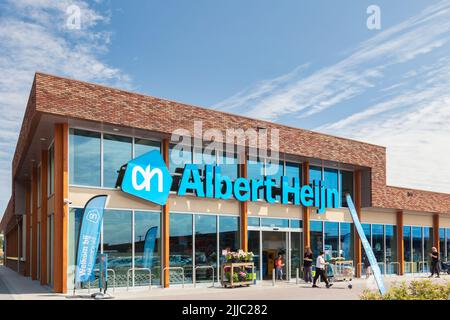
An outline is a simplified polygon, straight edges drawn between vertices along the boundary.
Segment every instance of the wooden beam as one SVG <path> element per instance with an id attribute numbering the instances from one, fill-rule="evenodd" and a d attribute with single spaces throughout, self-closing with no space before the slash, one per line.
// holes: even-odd
<path id="1" fill-rule="evenodd" d="M 310 239 L 310 216 L 311 208 L 309 207 L 302 206 L 302 213 L 303 239 L 304 249 L 305 251 L 306 247 L 310 247 L 311 246 Z M 303 162 L 302 167 L 302 185 L 308 185 L 309 183 L 310 178 L 309 169 L 309 162 Z"/>
<path id="2" fill-rule="evenodd" d="M 241 242 L 241 249 L 246 252 L 248 251 L 248 205 L 247 201 L 243 201 L 241 202 L 240 203 L 240 212 L 241 238 L 240 236 Z M 239 164 L 240 170 L 240 177 L 247 178 L 248 173 L 247 172 L 247 155 L 244 151 L 244 153 L 238 156 L 240 156 L 240 166 Z"/>
<path id="3" fill-rule="evenodd" d="M 163 227 L 162 238 L 163 248 L 162 252 L 163 256 L 163 268 L 170 267 L 170 263 L 169 259 L 170 255 L 170 212 L 168 200 L 166 204 L 162 206 L 162 223 Z M 168 168 L 169 168 L 169 139 L 163 139 L 161 147 L 162 156 Z M 168 288 L 170 283 L 170 271 L 165 269 L 163 277 L 163 284 L 164 288 Z"/>
<path id="4" fill-rule="evenodd" d="M 355 225 L 353 225 L 354 231 L 354 256 L 356 271 L 356 277 L 361 277 L 362 265 L 361 266 L 362 260 L 362 246 L 360 238 L 358 235 Z M 355 173 L 355 177 L 354 200 L 355 207 L 359 219 L 361 222 L 361 171 L 357 170 Z"/>
<path id="5" fill-rule="evenodd" d="M 36 281 L 37 277 L 37 264 L 38 258 L 37 254 L 38 248 L 38 236 L 37 238 L 38 230 L 38 175 L 38 171 L 37 167 L 33 167 L 32 172 L 32 222 L 31 220 L 32 227 L 32 231 L 31 236 L 32 240 L 31 253 L 31 279 Z"/>
<path id="6" fill-rule="evenodd" d="M 41 220 L 40 226 L 41 232 L 40 242 L 41 254 L 40 281 L 41 285 L 47 285 L 47 211 L 48 207 L 47 200 L 47 182 L 48 178 L 47 174 L 48 170 L 48 150 L 42 150 L 41 155 Z"/>
<path id="7" fill-rule="evenodd" d="M 68 196 L 68 124 L 55 124 L 54 159 L 55 172 L 54 173 L 54 184 L 55 188 L 54 197 L 54 240 L 53 244 L 54 248 L 54 291 L 60 293 L 67 293 L 67 277 L 68 241 L 67 237 L 68 221 L 68 206 L 64 201 Z"/>
<path id="8" fill-rule="evenodd" d="M 396 212 L 397 232 L 397 262 L 399 263 L 399 267 L 397 271 L 398 275 L 403 275 L 404 273 L 405 268 L 404 259 L 404 246 L 403 225 L 404 227 L 403 218 L 403 212 L 404 211 L 400 210 Z"/>

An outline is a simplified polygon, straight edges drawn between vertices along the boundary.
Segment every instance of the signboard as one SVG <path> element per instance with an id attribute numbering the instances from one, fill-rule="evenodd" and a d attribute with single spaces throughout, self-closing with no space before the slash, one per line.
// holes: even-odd
<path id="1" fill-rule="evenodd" d="M 370 244 L 367 239 L 365 235 L 364 231 L 360 222 L 354 205 L 350 194 L 346 194 L 346 198 L 349 210 L 353 220 L 355 226 L 359 236 L 366 255 L 369 261 L 379 290 L 382 295 L 386 292 L 381 274 L 380 269 Z"/>
<path id="2" fill-rule="evenodd" d="M 100 231 L 104 209 L 107 199 L 107 195 L 100 195 L 92 198 L 88 201 L 84 209 L 78 243 L 77 258 L 75 281 L 77 283 L 88 281 L 91 276 L 92 275 L 96 260 L 100 237 Z"/>
<path id="3" fill-rule="evenodd" d="M 148 229 L 148 230 L 145 237 L 144 245 L 143 266 L 143 267 L 147 268 L 151 268 L 152 267 L 153 259 L 153 254 L 155 246 L 158 228 L 159 227 L 155 226 Z"/>

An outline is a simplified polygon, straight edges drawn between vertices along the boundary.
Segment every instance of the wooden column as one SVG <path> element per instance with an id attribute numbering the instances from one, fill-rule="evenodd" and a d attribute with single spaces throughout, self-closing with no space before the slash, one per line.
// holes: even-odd
<path id="1" fill-rule="evenodd" d="M 241 202 L 240 203 L 240 208 L 241 242 L 241 249 L 246 252 L 248 251 L 248 205 L 247 201 L 243 201 Z M 240 177 L 247 178 L 247 155 L 244 151 L 244 153 L 240 155 Z"/>
<path id="2" fill-rule="evenodd" d="M 47 202 L 47 183 L 48 177 L 47 173 L 48 165 L 48 150 L 42 150 L 41 155 L 41 214 L 40 233 L 41 237 L 40 242 L 41 254 L 40 281 L 41 285 L 47 285 L 47 211 L 48 207 Z"/>
<path id="3" fill-rule="evenodd" d="M 24 232 L 26 233 L 25 246 L 25 269 L 24 276 L 30 276 L 31 274 L 31 233 L 30 234 L 31 226 L 31 192 L 30 181 L 26 181 L 25 211 L 26 215 L 25 224 L 25 228 Z"/>
<path id="4" fill-rule="evenodd" d="M 397 270 L 398 275 L 403 275 L 404 273 L 405 268 L 404 261 L 404 247 L 403 228 L 404 224 L 403 223 L 403 212 L 404 211 L 400 210 L 396 212 L 397 232 L 397 262 L 399 263 L 398 272 Z"/>
<path id="5" fill-rule="evenodd" d="M 437 250 L 440 254 L 440 244 L 439 229 L 440 225 L 439 214 L 437 214 L 437 213 L 433 215 L 433 246 L 436 247 Z M 441 257 L 440 257 L 441 259 L 443 258 Z"/>
<path id="6" fill-rule="evenodd" d="M 360 277 L 361 273 L 362 265 L 359 264 L 362 262 L 362 246 L 361 241 L 356 229 L 355 225 L 353 225 L 354 231 L 354 259 L 356 270 L 356 277 Z M 354 201 L 355 207 L 359 219 L 361 222 L 361 173 L 359 170 L 355 172 L 355 176 Z"/>
<path id="7" fill-rule="evenodd" d="M 37 255 L 38 249 L 38 236 L 37 238 L 38 230 L 38 175 L 38 171 L 37 167 L 33 167 L 32 172 L 32 217 L 31 221 L 32 227 L 31 239 L 32 243 L 31 248 L 31 280 L 37 280 L 37 263 L 38 259 Z"/>
<path id="8" fill-rule="evenodd" d="M 162 235 L 163 251 L 162 249 L 163 261 L 163 268 L 170 267 L 169 257 L 170 255 L 170 210 L 168 201 L 167 199 L 167 203 L 162 207 L 162 222 L 163 228 Z M 165 138 L 162 142 L 162 155 L 165 162 L 169 169 L 169 140 Z M 163 284 L 164 288 L 168 288 L 170 283 L 170 271 L 165 269 L 163 277 Z"/>
<path id="9" fill-rule="evenodd" d="M 54 265 L 54 291 L 60 293 L 67 293 L 67 275 L 68 253 L 68 241 L 67 237 L 68 221 L 68 206 L 64 200 L 68 198 L 68 124 L 56 124 L 55 127 L 54 154 L 55 164 L 54 181 L 55 190 L 54 195 L 54 239 L 53 243 L 54 253 L 54 257 L 53 261 Z"/>
<path id="10" fill-rule="evenodd" d="M 312 208 L 303 206 L 302 209 L 302 213 L 303 237 L 304 251 L 306 248 L 311 246 L 310 239 L 310 215 L 311 209 Z M 304 162 L 302 165 L 302 185 L 305 185 L 309 184 L 310 177 L 309 172 L 309 162 Z"/>

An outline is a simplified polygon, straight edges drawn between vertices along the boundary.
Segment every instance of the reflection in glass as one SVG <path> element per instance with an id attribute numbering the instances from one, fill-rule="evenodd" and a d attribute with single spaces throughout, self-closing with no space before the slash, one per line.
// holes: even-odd
<path id="1" fill-rule="evenodd" d="M 159 212 L 151 212 L 135 211 L 135 259 L 135 268 L 150 268 L 152 273 L 152 284 L 161 284 L 161 220 L 161 216 Z M 149 284 L 148 274 L 144 271 L 135 271 L 135 285 L 137 286 L 142 285 L 144 286 Z M 148 248 L 146 253 L 144 252 L 146 247 Z"/>
<path id="2" fill-rule="evenodd" d="M 77 256 L 79 237 L 81 226 L 83 212 L 83 208 L 70 208 L 69 212 L 68 235 L 69 240 L 68 243 L 68 284 L 72 285 L 74 283 L 75 269 Z M 52 265 L 53 265 L 53 261 L 50 261 Z M 53 246 L 53 244 L 50 245 Z"/>
<path id="3" fill-rule="evenodd" d="M 424 264 L 422 264 L 422 268 L 419 269 L 423 271 L 424 272 L 428 272 L 431 262 L 431 257 L 428 255 L 431 253 L 431 249 L 433 245 L 433 228 L 429 227 L 423 227 L 424 248 Z"/>
<path id="4" fill-rule="evenodd" d="M 340 172 L 341 180 L 341 203 L 342 207 L 347 207 L 346 194 L 346 193 L 350 193 L 350 194 L 353 200 L 353 172 L 341 170 Z"/>
<path id="5" fill-rule="evenodd" d="M 379 224 L 372 224 L 372 249 L 373 251 L 381 272 L 384 273 L 384 230 L 383 225 Z"/>
<path id="6" fill-rule="evenodd" d="M 248 160 L 247 167 L 247 176 L 249 180 L 252 179 L 263 179 L 264 177 L 264 162 L 258 161 Z M 259 188 L 258 193 L 258 199 L 264 199 L 264 193 L 263 188 Z"/>
<path id="7" fill-rule="evenodd" d="M 181 145 L 175 147 L 175 145 L 170 145 L 169 150 L 169 171 L 172 173 L 181 173 L 185 166 L 185 164 L 192 163 L 192 151 L 190 147 L 186 146 L 182 147 Z"/>
<path id="8" fill-rule="evenodd" d="M 254 262 L 256 277 L 258 281 L 260 278 L 260 231 L 248 231 L 248 250 L 254 254 L 254 258 L 253 262 Z"/>
<path id="9" fill-rule="evenodd" d="M 268 218 L 267 218 L 261 218 L 261 225 L 262 227 L 281 228 L 288 228 L 289 226 L 289 220 L 287 219 Z"/>
<path id="10" fill-rule="evenodd" d="M 310 235 L 311 249 L 313 253 L 313 256 L 316 257 L 320 254 L 318 253 L 323 250 L 323 225 L 322 221 L 311 221 L 310 224 Z"/>
<path id="11" fill-rule="evenodd" d="M 135 138 L 134 152 L 134 156 L 135 158 L 140 156 L 148 152 L 153 151 L 155 150 L 160 152 L 160 143 L 156 141 L 148 140 L 139 138 Z"/>
<path id="12" fill-rule="evenodd" d="M 392 274 L 397 273 L 398 271 L 399 265 L 394 262 L 397 262 L 397 239 L 396 226 L 390 225 L 385 225 L 386 249 L 386 259 L 387 273 Z"/>
<path id="13" fill-rule="evenodd" d="M 239 236 L 239 217 L 231 216 L 219 216 L 219 253 L 221 254 L 223 250 L 228 249 L 232 251 L 236 251 L 240 249 Z"/>
<path id="14" fill-rule="evenodd" d="M 291 277 L 296 277 L 296 273 L 298 268 L 300 274 L 302 263 L 303 254 L 302 253 L 302 241 L 301 237 L 302 233 L 298 232 L 292 232 L 290 233 L 291 237 Z"/>
<path id="15" fill-rule="evenodd" d="M 325 260 L 329 260 L 333 257 L 338 257 L 339 255 L 339 237 L 338 239 L 339 233 L 338 229 L 339 227 L 339 223 L 337 222 L 332 222 L 326 221 L 325 224 Z"/>
<path id="16" fill-rule="evenodd" d="M 214 269 L 214 274 L 217 275 L 217 235 L 216 216 L 210 215 L 195 215 L 195 263 L 196 267 L 201 266 L 212 266 Z M 200 282 L 205 280 L 209 282 L 213 280 L 213 272 L 211 269 L 199 268 L 196 272 L 196 281 Z"/>
<path id="17" fill-rule="evenodd" d="M 237 156 L 232 154 L 223 153 L 222 157 L 220 159 L 219 157 L 219 162 L 218 164 L 221 170 L 221 175 L 226 176 L 228 176 L 233 182 L 238 176 L 238 165 Z"/>
<path id="18" fill-rule="evenodd" d="M 118 170 L 131 159 L 132 153 L 132 138 L 107 134 L 104 134 L 103 141 L 103 187 L 115 188 L 116 183 L 118 174 Z"/>
<path id="19" fill-rule="evenodd" d="M 302 228 L 302 220 L 295 219 L 291 219 L 290 222 L 290 227 L 293 228 Z"/>
<path id="20" fill-rule="evenodd" d="M 342 257 L 346 260 L 353 260 L 353 228 L 351 223 L 343 222 L 341 223 L 340 224 L 340 243 L 341 247 L 340 248 L 341 252 L 340 253 Z"/>
<path id="21" fill-rule="evenodd" d="M 109 210 L 105 210 L 103 220 L 103 253 L 108 254 L 108 268 L 114 269 L 116 276 L 116 285 L 121 286 L 126 286 L 127 276 L 127 272 L 132 266 L 132 211 Z"/>
<path id="22" fill-rule="evenodd" d="M 259 227 L 260 225 L 260 218 L 254 217 L 248 217 L 248 226 L 252 226 Z"/>
<path id="23" fill-rule="evenodd" d="M 446 244 L 447 251 L 447 258 L 448 260 L 446 261 L 450 260 L 450 228 L 446 228 L 446 237 L 447 241 L 446 239 L 447 245 Z"/>
<path id="24" fill-rule="evenodd" d="M 317 185 L 322 179 L 322 168 L 320 167 L 314 166 L 310 166 L 309 171 L 310 177 L 310 181 L 311 185 L 313 183 Z"/>
<path id="25" fill-rule="evenodd" d="M 445 244 L 445 228 L 440 228 L 439 231 L 439 238 L 440 246 L 439 244 L 440 250 L 440 257 L 441 261 L 447 261 L 446 255 Z"/>
<path id="26" fill-rule="evenodd" d="M 411 231 L 411 227 L 409 226 L 404 226 L 403 228 L 403 232 L 404 252 L 404 261 L 407 262 L 411 262 L 412 252 Z M 412 272 L 411 263 L 405 263 L 405 272 L 409 273 Z"/>
<path id="27" fill-rule="evenodd" d="M 100 170 L 101 162 L 101 134 L 99 133 L 75 129 L 70 129 L 69 134 L 69 158 L 70 172 L 69 176 L 70 180 L 69 183 L 73 185 L 94 186 L 100 187 L 100 180 L 101 174 Z"/>
<path id="28" fill-rule="evenodd" d="M 417 272 L 421 266 L 422 264 L 423 258 L 423 254 L 422 231 L 422 227 L 412 227 L 413 248 L 413 253 L 414 271 Z"/>
<path id="29" fill-rule="evenodd" d="M 369 224 L 362 224 L 362 227 L 365 235 L 370 245 L 371 243 L 371 225 Z M 366 260 L 366 256 L 364 248 L 361 249 L 362 254 L 362 258 L 361 262 L 363 263 L 364 267 L 363 269 L 362 267 L 362 273 L 365 274 L 365 269 L 364 261 Z"/>
<path id="30" fill-rule="evenodd" d="M 171 213 L 170 216 L 170 241 L 169 239 L 170 251 L 169 262 L 171 267 L 184 267 L 185 281 L 189 283 L 192 282 L 192 273 L 193 263 L 192 259 L 193 239 L 193 229 L 192 214 L 185 214 Z M 182 275 L 180 271 L 174 270 L 170 270 L 170 283 L 182 283 Z"/>

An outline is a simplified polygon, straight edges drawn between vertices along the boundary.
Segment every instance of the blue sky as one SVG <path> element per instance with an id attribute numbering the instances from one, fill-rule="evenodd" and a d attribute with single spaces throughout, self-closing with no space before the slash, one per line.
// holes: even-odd
<path id="1" fill-rule="evenodd" d="M 0 123 L 0 215 L 4 209 L 10 194 L 10 165 L 34 72 L 38 70 L 175 100 L 383 145 L 387 147 L 388 184 L 450 193 L 450 124 L 450 1 L 349 1 L 304 1 L 232 0 L 222 1 L 200 0 L 135 0 L 131 1 L 109 0 L 86 1 L 54 0 L 0 0 L 0 111 L 3 116 Z M 81 30 L 70 30 L 66 28 L 67 7 L 73 4 L 81 8 Z M 381 8 L 381 30 L 368 30 L 366 8 L 373 3 Z"/>

